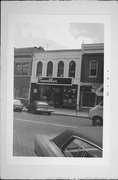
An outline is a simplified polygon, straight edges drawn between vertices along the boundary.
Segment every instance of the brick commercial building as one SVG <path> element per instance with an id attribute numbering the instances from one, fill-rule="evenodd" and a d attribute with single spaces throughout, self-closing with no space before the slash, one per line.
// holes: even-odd
<path id="1" fill-rule="evenodd" d="M 28 47 L 30 48 L 14 48 L 14 98 L 19 99 L 25 104 L 27 104 L 29 97 L 30 84 L 32 68 L 32 64 L 33 60 L 34 52 L 38 52 L 44 50 L 40 47 L 41 48 L 32 47 Z"/>
<path id="2" fill-rule="evenodd" d="M 82 47 L 82 56 L 81 73 L 80 91 L 80 107 L 92 107 L 99 103 L 103 98 L 103 93 L 98 93 L 98 89 L 99 89 L 103 90 L 103 86 L 104 68 L 104 44 L 102 43 L 98 43 L 100 44 L 83 44 Z"/>

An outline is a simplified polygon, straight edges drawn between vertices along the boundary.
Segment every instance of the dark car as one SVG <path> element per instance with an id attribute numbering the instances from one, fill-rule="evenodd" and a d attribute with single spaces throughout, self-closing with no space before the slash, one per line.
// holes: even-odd
<path id="1" fill-rule="evenodd" d="M 21 102 L 20 100 L 16 99 L 14 99 L 13 103 L 13 107 L 14 111 L 21 112 L 22 111 L 24 106 Z"/>
<path id="2" fill-rule="evenodd" d="M 90 128 L 85 131 L 87 133 L 84 133 L 85 128 L 82 128 L 77 131 L 70 130 L 66 130 L 60 134 L 52 138 L 46 135 L 37 135 L 35 139 L 34 145 L 34 149 L 36 156 L 56 157 L 80 157 L 87 158 L 91 157 L 93 158 L 98 157 L 102 157 L 102 129 L 98 128 L 100 129 L 93 128 L 93 129 Z"/>
<path id="3" fill-rule="evenodd" d="M 37 101 L 35 101 L 33 102 L 27 106 L 27 111 L 30 112 L 35 113 L 33 114 L 38 113 L 43 113 L 44 114 L 45 113 L 49 115 L 52 115 L 50 114 L 54 111 L 53 107 L 50 107 L 47 102 Z"/>

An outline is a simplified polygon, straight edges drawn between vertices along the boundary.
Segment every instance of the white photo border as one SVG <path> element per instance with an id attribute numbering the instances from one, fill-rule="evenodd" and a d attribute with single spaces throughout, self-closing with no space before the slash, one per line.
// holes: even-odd
<path id="1" fill-rule="evenodd" d="M 52 15 L 50 10 L 46 11 L 47 10 L 46 5 L 48 3 L 38 3 L 42 6 L 36 9 L 36 4 L 31 2 L 29 3 L 9 3 L 8 2 L 2 4 L 2 50 L 1 58 L 2 60 L 2 78 L 1 82 L 2 86 L 2 95 L 1 102 L 5 101 L 1 110 L 2 127 L 5 128 L 4 133 L 2 129 L 2 137 L 6 136 L 2 140 L 2 156 L 1 156 L 3 164 L 2 167 L 4 177 L 15 177 L 18 175 L 13 171 L 14 167 L 18 169 L 15 171 L 19 174 L 22 171 L 23 178 L 27 174 L 28 176 L 27 178 L 31 177 L 32 178 L 43 178 L 59 177 L 61 178 L 66 177 L 66 173 L 64 170 L 65 166 L 68 172 L 67 178 L 77 177 L 79 169 L 81 172 L 79 177 L 98 177 L 97 172 L 97 168 L 101 170 L 103 166 L 106 167 L 110 166 L 109 141 L 110 137 L 110 105 L 110 96 L 109 89 L 110 83 L 109 79 L 110 73 L 111 49 L 111 15 L 103 13 L 101 16 L 101 11 L 95 14 L 95 12 L 91 13 L 90 10 L 91 8 L 88 9 L 87 13 L 83 10 L 84 14 L 80 9 L 79 13 L 73 11 L 70 6 L 70 2 L 66 5 L 70 7 L 69 11 L 66 7 L 66 11 L 65 15 L 63 9 L 61 12 L 61 6 L 57 11 L 57 7 Z M 87 159 L 76 159 L 72 158 L 66 159 L 61 158 L 27 157 L 13 157 L 13 113 L 12 109 L 13 99 L 13 81 L 14 73 L 13 75 L 14 65 L 14 26 L 16 22 L 20 21 L 22 22 L 27 21 L 27 17 L 37 17 L 36 16 L 51 17 L 48 19 L 56 19 L 52 17 L 60 18 L 75 22 L 80 23 L 104 23 L 104 115 L 103 138 L 103 158 Z M 74 176 L 72 172 L 68 171 L 68 168 L 72 168 L 76 172 Z M 54 11 L 54 5 L 49 3 L 47 7 L 51 7 Z M 88 173 L 84 174 L 84 170 L 89 168 L 90 170 Z M 50 174 L 50 169 L 55 169 L 54 174 Z M 91 168 L 95 167 L 95 173 L 91 174 L 92 173 Z M 61 175 L 55 168 L 56 166 L 60 169 Z M 7 169 L 8 174 L 5 174 L 3 167 Z M 24 167 L 26 167 L 29 173 L 28 175 L 26 172 Z M 32 8 L 30 14 L 28 7 Z M 37 174 L 32 174 L 31 171 L 32 170 Z M 22 7 L 19 13 L 19 4 L 21 8 Z M 62 6 L 58 2 L 56 5 Z M 41 9 L 42 8 L 43 4 L 44 13 Z M 24 8 L 26 4 L 28 5 L 27 8 Z M 41 10 L 41 13 L 37 13 Z M 45 168 L 47 172 L 45 174 Z M 4 18 L 6 20 L 3 22 Z M 82 6 L 84 8 L 83 3 Z M 28 9 L 27 13 L 26 9 Z M 15 174 L 11 173 L 14 172 Z"/>

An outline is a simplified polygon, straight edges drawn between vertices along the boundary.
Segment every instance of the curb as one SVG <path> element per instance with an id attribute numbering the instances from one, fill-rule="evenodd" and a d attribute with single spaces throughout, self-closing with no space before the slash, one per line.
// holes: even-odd
<path id="1" fill-rule="evenodd" d="M 55 113 L 51 113 L 54 115 L 67 116 L 75 117 L 84 118 L 89 118 L 89 116 L 86 116 L 82 115 L 84 116 L 80 115 L 76 115 L 66 114 Z"/>

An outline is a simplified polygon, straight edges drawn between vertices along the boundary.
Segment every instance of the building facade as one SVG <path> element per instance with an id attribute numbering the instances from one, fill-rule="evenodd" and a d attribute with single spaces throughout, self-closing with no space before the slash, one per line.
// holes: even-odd
<path id="1" fill-rule="evenodd" d="M 103 99 L 104 69 L 104 44 L 101 43 L 97 44 L 83 44 L 81 49 L 59 50 L 45 50 L 41 47 L 37 48 L 38 47 L 28 48 L 15 48 L 14 51 L 14 98 L 20 99 L 25 105 L 31 103 L 35 100 L 46 101 L 51 105 L 55 107 L 60 108 L 76 109 L 92 107 L 99 103 Z"/>
<path id="2" fill-rule="evenodd" d="M 77 105 L 78 103 L 79 105 L 79 87 L 80 83 L 81 63 L 81 50 L 56 50 L 52 51 L 50 50 L 39 53 L 34 54 L 32 70 L 31 84 L 30 95 L 30 103 L 36 100 L 46 101 L 50 104 L 55 106 L 53 107 L 61 108 L 76 109 Z"/>
<path id="3" fill-rule="evenodd" d="M 92 107 L 99 103 L 103 98 L 103 91 L 104 73 L 104 45 L 103 43 L 99 43 L 97 44 L 83 44 L 82 47 L 82 56 L 81 73 L 80 92 L 80 101 L 79 105 L 81 108 L 86 107 Z M 102 93 L 98 92 L 98 91 L 102 90 Z"/>
<path id="4" fill-rule="evenodd" d="M 27 104 L 29 97 L 30 84 L 32 69 L 32 65 L 34 53 L 35 52 L 43 51 L 43 48 L 39 47 L 40 48 L 35 47 L 31 47 L 29 48 L 14 48 L 14 98 L 19 99 L 25 104 Z"/>

